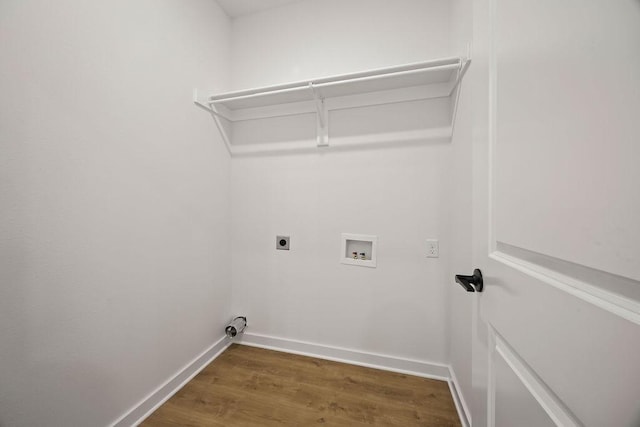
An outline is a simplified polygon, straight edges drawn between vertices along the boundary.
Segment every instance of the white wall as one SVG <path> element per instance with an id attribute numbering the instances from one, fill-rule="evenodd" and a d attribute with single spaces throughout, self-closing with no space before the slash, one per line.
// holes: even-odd
<path id="1" fill-rule="evenodd" d="M 248 315 L 249 332 L 435 362 L 448 361 L 448 258 L 450 254 L 448 188 L 453 176 L 448 170 L 451 150 L 450 143 L 428 143 L 416 146 L 234 158 L 232 164 L 232 207 L 234 311 Z M 232 86 L 238 89 L 449 56 L 449 1 L 336 1 L 306 1 L 236 19 L 232 25 Z M 378 268 L 372 269 L 339 264 L 340 236 L 342 232 L 378 235 L 379 239 Z M 441 258 L 426 259 L 425 241 L 428 237 L 440 239 Z M 291 252 L 275 250 L 275 234 L 291 235 Z M 367 118 L 358 118 L 357 127 L 365 127 Z"/>
<path id="2" fill-rule="evenodd" d="M 234 90 L 288 82 L 426 60 L 450 55 L 449 44 L 449 16 L 450 2 L 446 0 L 401 0 L 397 1 L 371 0 L 306 0 L 234 19 L 232 29 L 232 40 L 231 83 Z"/>
<path id="3" fill-rule="evenodd" d="M 209 118 L 191 104 L 192 87 L 227 90 L 229 47 L 229 21 L 213 0 L 113 2 L 7 0 L 0 2 L 0 284 L 0 426 L 100 426 L 115 420 L 220 337 L 222 327 L 230 314 L 229 191 L 230 162 Z"/>

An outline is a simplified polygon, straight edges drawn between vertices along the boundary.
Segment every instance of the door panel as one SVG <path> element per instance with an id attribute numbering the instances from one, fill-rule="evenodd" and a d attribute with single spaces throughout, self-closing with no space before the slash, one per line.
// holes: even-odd
<path id="1" fill-rule="evenodd" d="M 497 75 L 496 94 L 494 211 L 496 241 L 640 281 L 640 269 L 637 256 L 640 252 L 640 222 L 633 216 L 640 204 L 638 160 L 640 156 L 640 120 L 640 62 L 637 57 L 640 44 L 640 2 L 633 0 L 596 1 L 554 1 L 496 0 L 494 22 L 495 71 Z"/>
<path id="2" fill-rule="evenodd" d="M 520 359 L 502 346 L 496 344 L 494 339 L 490 358 L 491 362 L 490 369 L 491 373 L 490 394 L 490 399 L 493 403 L 490 417 L 494 417 L 496 426 L 509 426 L 512 420 L 518 419 L 518 427 L 547 427 L 555 426 L 555 422 L 551 418 L 543 406 L 548 402 L 548 395 L 543 394 L 536 399 L 532 391 L 532 387 L 540 387 L 539 381 L 526 382 L 528 378 L 522 378 L 522 372 L 528 371 L 521 366 Z"/>
<path id="3" fill-rule="evenodd" d="M 639 0 L 579 1 L 474 0 L 474 60 L 469 74 L 474 98 L 473 206 L 474 264 L 484 272 L 485 292 L 470 295 L 474 300 L 472 425 L 547 425 L 640 426 L 640 365 L 635 361 L 640 353 L 640 220 L 640 169 L 634 166 L 640 156 L 640 4 Z"/>

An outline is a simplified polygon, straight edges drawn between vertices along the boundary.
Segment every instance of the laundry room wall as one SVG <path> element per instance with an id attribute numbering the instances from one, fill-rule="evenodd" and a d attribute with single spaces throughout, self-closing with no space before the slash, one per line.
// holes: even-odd
<path id="1" fill-rule="evenodd" d="M 234 312 L 249 316 L 248 338 L 258 336 L 263 340 L 280 339 L 438 363 L 446 363 L 448 350 L 448 272 L 451 247 L 449 223 L 451 212 L 448 183 L 456 177 L 448 170 L 451 152 L 451 141 L 427 139 L 410 144 L 393 144 L 349 150 L 320 149 L 306 153 L 282 153 L 234 158 L 232 162 L 232 231 Z M 238 18 L 232 22 L 232 88 L 242 89 L 459 55 L 450 48 L 450 2 L 437 0 L 422 1 L 336 0 L 319 2 L 305 1 Z M 428 107 L 419 102 L 392 106 L 387 110 L 341 113 L 329 117 L 330 137 L 342 132 L 365 138 L 370 129 L 394 125 L 409 117 L 441 123 L 446 117 L 431 118 Z M 341 232 L 378 236 L 378 264 L 376 269 L 339 263 Z M 426 242 L 428 238 L 440 239 L 440 258 L 426 258 Z M 276 251 L 275 235 L 290 235 L 291 251 Z M 268 135 L 255 133 L 260 140 Z"/>
<path id="2" fill-rule="evenodd" d="M 231 283 L 230 254 L 228 247 L 230 161 L 209 116 L 192 105 L 192 88 L 227 89 L 229 57 L 229 20 L 214 0 L 158 0 L 91 2 L 72 0 L 49 2 L 35 0 L 7 0 L 0 3 L 0 277 L 0 426 L 104 426 L 116 420 L 223 336 L 223 327 L 230 317 Z"/>

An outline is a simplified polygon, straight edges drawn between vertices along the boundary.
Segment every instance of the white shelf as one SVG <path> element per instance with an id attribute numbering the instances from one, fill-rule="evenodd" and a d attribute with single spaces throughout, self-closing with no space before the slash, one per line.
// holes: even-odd
<path id="1" fill-rule="evenodd" d="M 210 96 L 208 101 L 217 106 L 223 106 L 232 111 L 239 109 L 251 108 L 296 102 L 309 101 L 314 99 L 310 85 L 314 86 L 321 97 L 327 98 L 408 87 L 451 82 L 460 66 L 460 58 L 448 58 L 438 60 L 404 65 L 305 81 L 232 92 Z"/>
<path id="2" fill-rule="evenodd" d="M 452 57 L 428 61 L 284 84 L 212 95 L 204 102 L 197 99 L 197 93 L 194 94 L 194 102 L 212 114 L 227 146 L 231 154 L 246 152 L 271 151 L 265 147 L 242 148 L 234 152 L 239 146 L 234 146 L 221 120 L 232 122 L 314 113 L 317 115 L 317 136 L 315 146 L 328 146 L 328 112 L 334 110 L 453 96 L 471 60 L 458 57 Z M 440 135 L 441 131 L 434 133 Z"/>

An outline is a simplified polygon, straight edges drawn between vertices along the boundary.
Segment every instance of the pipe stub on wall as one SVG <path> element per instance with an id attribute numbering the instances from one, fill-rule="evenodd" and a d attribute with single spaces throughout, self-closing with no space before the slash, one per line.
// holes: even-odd
<path id="1" fill-rule="evenodd" d="M 239 334 L 243 333 L 247 325 L 246 317 L 242 316 L 238 316 L 233 319 L 225 328 L 225 332 L 228 338 L 233 338 Z"/>

